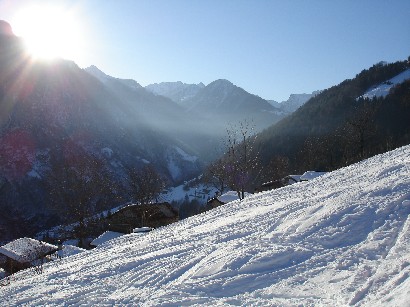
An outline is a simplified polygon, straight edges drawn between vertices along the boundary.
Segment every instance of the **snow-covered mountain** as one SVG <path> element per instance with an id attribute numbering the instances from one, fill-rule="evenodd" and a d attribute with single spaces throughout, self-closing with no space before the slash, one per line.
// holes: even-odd
<path id="1" fill-rule="evenodd" d="M 388 95 L 390 91 L 391 88 L 405 81 L 406 80 L 410 79 L 410 69 L 407 69 L 396 76 L 380 84 L 373 86 L 369 89 L 366 91 L 367 92 L 358 98 L 360 98 L 371 99 L 375 97 L 384 97 Z"/>
<path id="2" fill-rule="evenodd" d="M 181 105 L 186 109 L 187 114 L 203 118 L 208 122 L 212 121 L 212 125 L 207 129 L 219 129 L 219 131 L 224 133 L 227 127 L 227 123 L 235 123 L 246 120 L 255 124 L 257 132 L 275 123 L 283 117 L 280 111 L 265 100 L 255 95 L 251 94 L 227 80 L 220 79 L 210 83 L 202 89 L 192 98 L 181 101 Z"/>
<path id="3" fill-rule="evenodd" d="M 180 81 L 176 82 L 168 82 L 156 83 L 145 86 L 145 89 L 155 94 L 164 96 L 184 106 L 190 110 L 197 108 L 198 98 L 194 97 L 206 87 L 202 82 L 198 84 L 186 84 Z M 203 105 L 215 108 L 219 108 L 225 104 L 232 94 L 236 94 L 234 90 L 240 89 L 227 80 L 220 79 L 209 84 L 210 88 L 218 94 L 206 95 L 209 102 Z M 265 109 L 276 114 L 283 114 L 287 115 L 295 111 L 312 97 L 316 96 L 321 91 L 316 91 L 310 94 L 291 94 L 289 99 L 280 103 L 273 100 L 265 100 L 274 108 L 273 112 L 269 107 Z M 235 108 L 241 107 L 237 104 L 227 106 L 228 108 L 232 107 Z M 258 109 L 258 104 L 255 105 Z M 190 102 L 183 102 L 188 100 Z"/>
<path id="4" fill-rule="evenodd" d="M 288 100 L 280 102 L 280 103 L 276 101 L 272 100 L 268 100 L 269 103 L 273 106 L 278 109 L 285 114 L 289 114 L 294 112 L 295 111 L 300 107 L 306 103 L 309 99 L 315 96 L 321 92 L 322 91 L 314 91 L 313 93 L 309 94 L 291 94 L 288 99 Z"/>
<path id="5" fill-rule="evenodd" d="M 316 179 L 253 195 L 242 201 L 232 202 L 207 212 L 155 230 L 143 236 L 132 234 L 114 239 L 95 249 L 59 260 L 44 266 L 44 272 L 40 275 L 31 270 L 20 272 L 12 276 L 10 285 L 0 287 L 0 297 L 6 306 L 29 305 L 110 305 L 179 306 L 183 305 L 302 306 L 408 306 L 410 293 L 410 146 L 406 146 L 324 175 Z"/>
<path id="6" fill-rule="evenodd" d="M 313 93 L 309 94 L 291 94 L 288 100 L 281 103 L 281 110 L 282 110 L 287 113 L 291 113 L 295 111 L 300 107 L 306 103 L 310 98 L 314 97 L 322 91 L 314 91 Z"/>
<path id="7" fill-rule="evenodd" d="M 221 112 L 227 110 L 234 112 L 244 109 L 261 110 L 273 110 L 273 108 L 263 99 L 255 95 L 250 94 L 241 88 L 236 86 L 227 80 L 220 79 L 215 81 L 214 81 L 205 87 L 193 98 L 183 103 L 186 108 L 190 110 L 203 111 L 214 111 L 216 110 Z"/>
<path id="8" fill-rule="evenodd" d="M 189 84 L 183 83 L 180 81 L 175 82 L 166 82 L 156 83 L 145 86 L 145 89 L 157 95 L 161 95 L 169 98 L 175 102 L 180 103 L 180 102 L 193 97 L 205 86 L 202 82 L 198 84 Z"/>

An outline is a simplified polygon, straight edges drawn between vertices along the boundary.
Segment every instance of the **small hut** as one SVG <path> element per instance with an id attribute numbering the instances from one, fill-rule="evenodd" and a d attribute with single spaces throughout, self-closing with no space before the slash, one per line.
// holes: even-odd
<path id="1" fill-rule="evenodd" d="M 326 174 L 326 172 L 320 171 L 307 171 L 300 177 L 300 181 L 307 181 L 312 180 L 325 174 Z"/>
<path id="2" fill-rule="evenodd" d="M 215 197 L 211 199 L 207 202 L 207 206 L 211 208 L 215 208 L 224 204 L 240 199 L 237 191 L 229 191 L 221 195 Z M 246 192 L 245 193 L 245 197 L 246 197 L 252 194 Z"/>
<path id="3" fill-rule="evenodd" d="M 0 255 L 3 255 L 6 259 L 4 269 L 10 274 L 17 272 L 17 271 L 31 267 L 36 260 L 43 259 L 48 255 L 55 253 L 58 249 L 58 247 L 54 245 L 44 242 L 29 238 L 20 238 L 0 247 Z"/>

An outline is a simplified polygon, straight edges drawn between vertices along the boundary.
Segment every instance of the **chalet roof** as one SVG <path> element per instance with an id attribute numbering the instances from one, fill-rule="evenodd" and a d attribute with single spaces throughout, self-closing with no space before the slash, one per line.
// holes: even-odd
<path id="1" fill-rule="evenodd" d="M 121 236 L 125 234 L 123 233 L 111 231 L 107 231 L 105 232 L 91 242 L 90 245 L 97 246 L 98 246 L 110 240 Z"/>
<path id="2" fill-rule="evenodd" d="M 283 184 L 283 183 L 282 179 L 278 179 L 280 180 L 275 180 L 267 182 L 261 184 L 261 187 L 269 187 L 274 186 L 279 184 Z"/>
<path id="3" fill-rule="evenodd" d="M 209 200 L 208 203 L 211 203 L 215 201 L 219 202 L 221 205 L 229 202 L 234 201 L 239 199 L 238 194 L 236 191 L 229 191 L 219 196 L 214 197 Z M 251 193 L 245 192 L 245 197 L 248 197 L 246 196 L 251 195 Z"/>
<path id="4" fill-rule="evenodd" d="M 29 238 L 20 238 L 0 247 L 0 253 L 14 260 L 22 263 L 29 262 L 33 261 L 45 255 L 49 254 L 58 250 L 57 246 L 44 242 Z"/>
<path id="5" fill-rule="evenodd" d="M 317 177 L 324 175 L 327 172 L 317 171 L 307 171 L 300 177 L 300 181 L 306 181 L 311 180 Z"/>
<path id="6" fill-rule="evenodd" d="M 134 228 L 133 231 L 133 233 L 146 233 L 151 231 L 154 229 L 151 227 L 137 227 L 139 228 Z"/>

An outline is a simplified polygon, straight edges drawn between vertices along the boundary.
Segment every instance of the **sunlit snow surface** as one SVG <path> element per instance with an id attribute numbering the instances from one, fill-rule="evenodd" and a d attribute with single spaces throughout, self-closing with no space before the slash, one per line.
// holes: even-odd
<path id="1" fill-rule="evenodd" d="M 172 225 L 157 229 L 143 236 L 131 234 L 111 240 L 101 247 L 45 265 L 43 274 L 38 275 L 31 271 L 21 272 L 12 277 L 11 284 L 0 288 L 0 298 L 5 306 L 25 304 L 32 305 L 98 305 L 163 306 L 200 305 L 293 306 L 297 305 L 334 306 L 358 305 L 363 306 L 408 306 L 410 301 L 410 147 L 408 146 L 363 162 L 322 176 L 313 180 L 250 196 L 241 202 L 236 201 Z"/>

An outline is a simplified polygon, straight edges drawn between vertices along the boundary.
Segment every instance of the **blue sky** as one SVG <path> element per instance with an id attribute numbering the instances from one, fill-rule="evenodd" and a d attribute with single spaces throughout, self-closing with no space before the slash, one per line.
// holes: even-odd
<path id="1" fill-rule="evenodd" d="M 410 0 L 377 1 L 329 1 L 325 0 L 295 1 L 189 0 L 152 0 L 146 1 L 130 0 L 112 1 L 104 0 L 52 1 L 0 0 L 0 18 L 10 22 L 13 26 L 13 17 L 17 11 L 28 4 L 37 3 L 41 5 L 57 4 L 74 11 L 83 31 L 82 57 L 73 60 L 82 67 L 94 64 L 108 74 L 116 77 L 136 79 L 141 85 L 165 81 L 181 81 L 187 83 L 209 83 L 217 79 L 227 79 L 248 91 L 265 99 L 286 100 L 291 93 L 307 93 L 335 85 L 380 61 L 392 62 L 406 59 L 410 54 Z"/>

